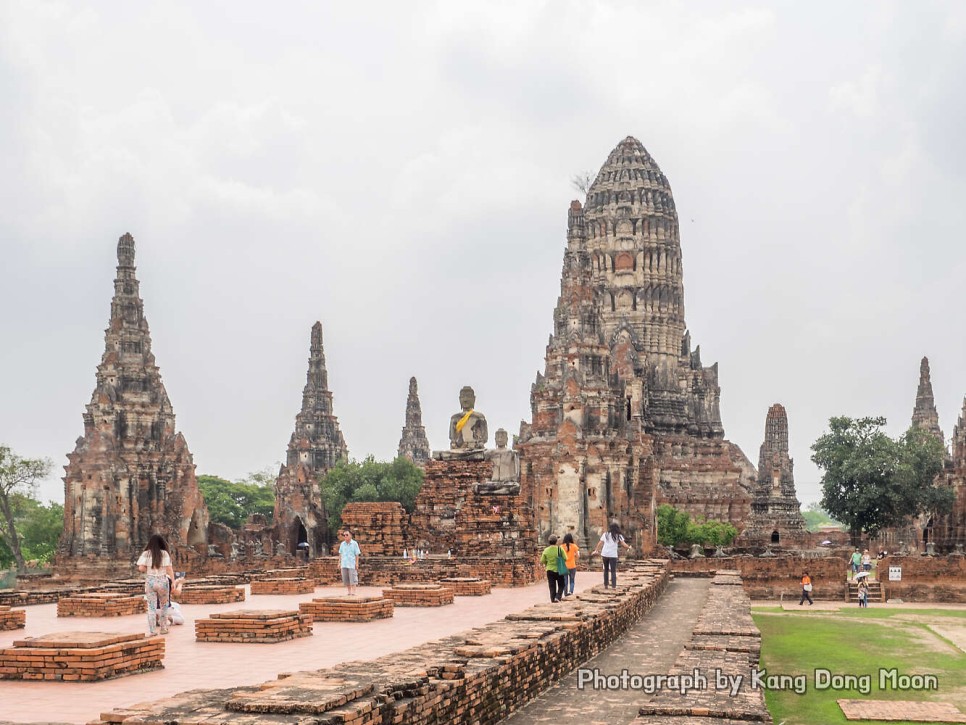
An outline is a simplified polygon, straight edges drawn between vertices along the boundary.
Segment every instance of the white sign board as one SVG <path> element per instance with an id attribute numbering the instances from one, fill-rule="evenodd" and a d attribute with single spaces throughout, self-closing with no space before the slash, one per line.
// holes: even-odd
<path id="1" fill-rule="evenodd" d="M 902 571 L 901 566 L 889 566 L 889 581 L 901 581 L 901 573 Z"/>

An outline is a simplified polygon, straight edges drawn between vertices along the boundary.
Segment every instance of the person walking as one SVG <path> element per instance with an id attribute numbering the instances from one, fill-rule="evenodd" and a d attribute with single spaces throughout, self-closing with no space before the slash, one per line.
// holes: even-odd
<path id="1" fill-rule="evenodd" d="M 872 559 L 869 550 L 865 549 L 861 558 L 862 569 L 863 571 L 870 572 L 872 568 Z"/>
<path id="2" fill-rule="evenodd" d="M 860 608 L 867 608 L 868 606 L 869 587 L 867 583 L 867 577 L 862 577 L 858 586 L 858 603 Z"/>
<path id="3" fill-rule="evenodd" d="M 858 548 L 856 547 L 853 552 L 850 559 L 850 566 L 853 580 L 855 578 L 855 574 L 859 571 L 861 564 L 862 556 Z"/>
<path id="4" fill-rule="evenodd" d="M 352 533 L 348 528 L 344 530 L 342 535 L 343 539 L 339 547 L 340 564 L 342 580 L 347 590 L 347 595 L 353 596 L 358 583 L 358 561 L 361 556 L 361 551 L 357 542 L 353 538 Z"/>
<path id="5" fill-rule="evenodd" d="M 566 580 L 565 576 L 559 573 L 558 562 L 558 557 L 564 557 L 563 549 L 559 546 L 557 537 L 552 535 L 548 539 L 548 545 L 541 554 L 540 561 L 546 567 L 546 573 L 550 595 L 550 601 L 553 603 L 561 601 L 564 595 L 566 584 Z"/>
<path id="6" fill-rule="evenodd" d="M 140 572 L 145 574 L 145 597 L 147 604 L 147 615 L 149 634 L 154 635 L 159 626 L 161 635 L 168 634 L 168 610 L 170 603 L 170 580 L 174 579 L 173 565 L 166 542 L 161 535 L 155 534 L 150 537 L 147 547 L 137 560 L 137 567 Z"/>
<path id="7" fill-rule="evenodd" d="M 565 555 L 568 573 L 566 576 L 565 596 L 573 596 L 575 588 L 575 578 L 577 570 L 577 560 L 580 556 L 579 547 L 575 544 L 573 536 L 570 532 L 564 535 L 562 547 Z"/>
<path id="8" fill-rule="evenodd" d="M 616 588 L 616 575 L 619 550 L 622 545 L 628 552 L 632 548 L 626 542 L 617 523 L 612 521 L 608 531 L 601 535 L 600 540 L 591 555 L 600 554 L 602 559 L 604 580 L 604 587 L 608 588 L 608 571 L 610 574 L 610 587 Z"/>
<path id="9" fill-rule="evenodd" d="M 799 604 L 801 607 L 807 599 L 811 607 L 814 603 L 811 597 L 811 593 L 813 588 L 812 581 L 807 571 L 803 571 L 801 579 L 802 591 L 801 598 Z"/>

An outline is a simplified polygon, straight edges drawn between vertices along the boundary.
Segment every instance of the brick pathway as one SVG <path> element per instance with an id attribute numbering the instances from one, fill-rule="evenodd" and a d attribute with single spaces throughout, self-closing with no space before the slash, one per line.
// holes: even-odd
<path id="1" fill-rule="evenodd" d="M 603 675 L 619 674 L 626 668 L 630 674 L 666 674 L 691 636 L 692 630 L 707 597 L 710 578 L 676 578 L 648 614 L 607 650 L 585 664 L 585 668 L 598 668 Z M 556 685 L 505 721 L 503 725 L 542 725 L 546 723 L 581 723 L 585 725 L 627 723 L 636 717 L 640 706 L 650 698 L 641 691 L 577 689 L 577 671 L 566 676 Z"/>
<path id="2" fill-rule="evenodd" d="M 966 716 L 950 703 L 911 701 L 853 700 L 841 699 L 837 701 L 848 720 L 903 721 L 921 723 L 966 723 Z"/>
<path id="3" fill-rule="evenodd" d="M 492 622 L 546 600 L 548 595 L 545 581 L 527 588 L 496 589 L 488 596 L 457 597 L 453 605 L 428 608 L 397 608 L 393 618 L 361 623 L 316 623 L 313 636 L 275 644 L 197 643 L 194 638 L 194 620 L 216 613 L 240 609 L 298 609 L 298 603 L 317 597 L 344 595 L 344 588 L 326 587 L 307 595 L 249 596 L 244 603 L 183 606 L 187 624 L 173 627 L 167 638 L 164 670 L 95 683 L 0 681 L 0 721 L 84 723 L 96 719 L 101 712 L 147 700 L 156 700 L 187 690 L 256 684 L 276 678 L 277 673 L 330 667 L 344 661 L 371 659 Z M 0 647 L 8 646 L 15 640 L 61 631 L 143 632 L 146 628 L 145 615 L 104 618 L 56 618 L 56 604 L 27 606 L 27 629 L 0 632 Z M 359 587 L 359 595 L 379 595 L 382 588 Z"/>

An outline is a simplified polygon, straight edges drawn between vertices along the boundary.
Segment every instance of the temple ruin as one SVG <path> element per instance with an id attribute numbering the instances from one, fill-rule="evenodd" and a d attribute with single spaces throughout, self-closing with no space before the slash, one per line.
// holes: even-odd
<path id="1" fill-rule="evenodd" d="M 306 384 L 303 389 L 301 410 L 296 416 L 295 428 L 288 445 L 285 464 L 281 467 L 275 485 L 274 528 L 282 550 L 288 554 L 294 555 L 306 548 L 309 558 L 327 552 L 327 520 L 320 494 L 318 479 L 341 459 L 347 459 L 348 451 L 336 417 L 333 413 L 333 396 L 329 390 L 323 345 L 321 322 L 317 321 L 312 327 Z"/>
<path id="2" fill-rule="evenodd" d="M 430 459 L 431 452 L 429 442 L 422 422 L 420 401 L 418 396 L 417 381 L 415 377 L 410 377 L 409 386 L 405 415 L 405 421 L 398 447 L 398 456 L 407 458 L 418 465 L 422 465 Z"/>
<path id="3" fill-rule="evenodd" d="M 118 262 L 109 325 L 105 333 L 105 350 L 96 373 L 96 386 L 84 416 L 84 434 L 77 441 L 65 470 L 64 529 L 58 546 L 57 572 L 73 575 L 86 570 L 101 578 L 130 573 L 132 563 L 154 532 L 164 535 L 178 564 L 207 553 L 208 513 L 196 481 L 194 463 L 183 434 L 176 430 L 174 412 L 155 361 L 135 267 L 135 240 L 127 233 L 117 243 Z"/>
<path id="4" fill-rule="evenodd" d="M 699 348 L 693 349 L 685 323 L 682 257 L 677 214 L 668 180 L 640 142 L 629 136 L 612 151 L 587 193 L 586 204 L 571 201 L 561 286 L 543 372 L 531 387 L 532 422 L 521 424 L 519 447 L 523 464 L 522 484 L 533 500 L 539 537 L 571 532 L 582 545 L 595 540 L 611 520 L 616 520 L 644 551 L 654 546 L 654 506 L 665 501 L 696 516 L 727 520 L 742 528 L 749 516 L 756 471 L 738 447 L 725 440 L 719 412 L 718 366 L 704 367 Z"/>
<path id="5" fill-rule="evenodd" d="M 802 515 L 794 484 L 793 461 L 789 455 L 788 417 L 784 406 L 776 403 L 769 408 L 765 424 L 765 437 L 760 449 L 757 483 L 754 490 L 750 518 L 741 538 L 743 544 L 759 547 L 808 548 L 807 526 Z"/>
<path id="6" fill-rule="evenodd" d="M 938 412 L 936 406 L 931 382 L 930 369 L 928 358 L 924 356 L 921 360 L 920 367 L 920 375 L 915 404 L 912 416 L 911 425 L 934 435 L 945 444 L 944 435 L 940 426 Z"/>

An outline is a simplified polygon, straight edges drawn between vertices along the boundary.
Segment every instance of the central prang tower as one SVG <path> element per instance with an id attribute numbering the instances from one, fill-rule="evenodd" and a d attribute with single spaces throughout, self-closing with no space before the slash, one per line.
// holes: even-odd
<path id="1" fill-rule="evenodd" d="M 533 498 L 540 535 L 573 533 L 579 540 L 593 542 L 610 521 L 618 520 L 647 549 L 654 544 L 654 505 L 666 501 L 699 515 L 742 523 L 750 511 L 750 490 L 755 478 L 754 467 L 737 447 L 723 440 L 717 366 L 703 367 L 699 349 L 692 350 L 684 316 L 683 270 L 677 213 L 667 178 L 639 141 L 628 136 L 612 151 L 587 193 L 586 204 L 571 201 L 560 295 L 554 314 L 554 329 L 547 347 L 545 372 L 537 377 L 531 391 L 532 423 L 521 425 L 522 482 Z"/>

